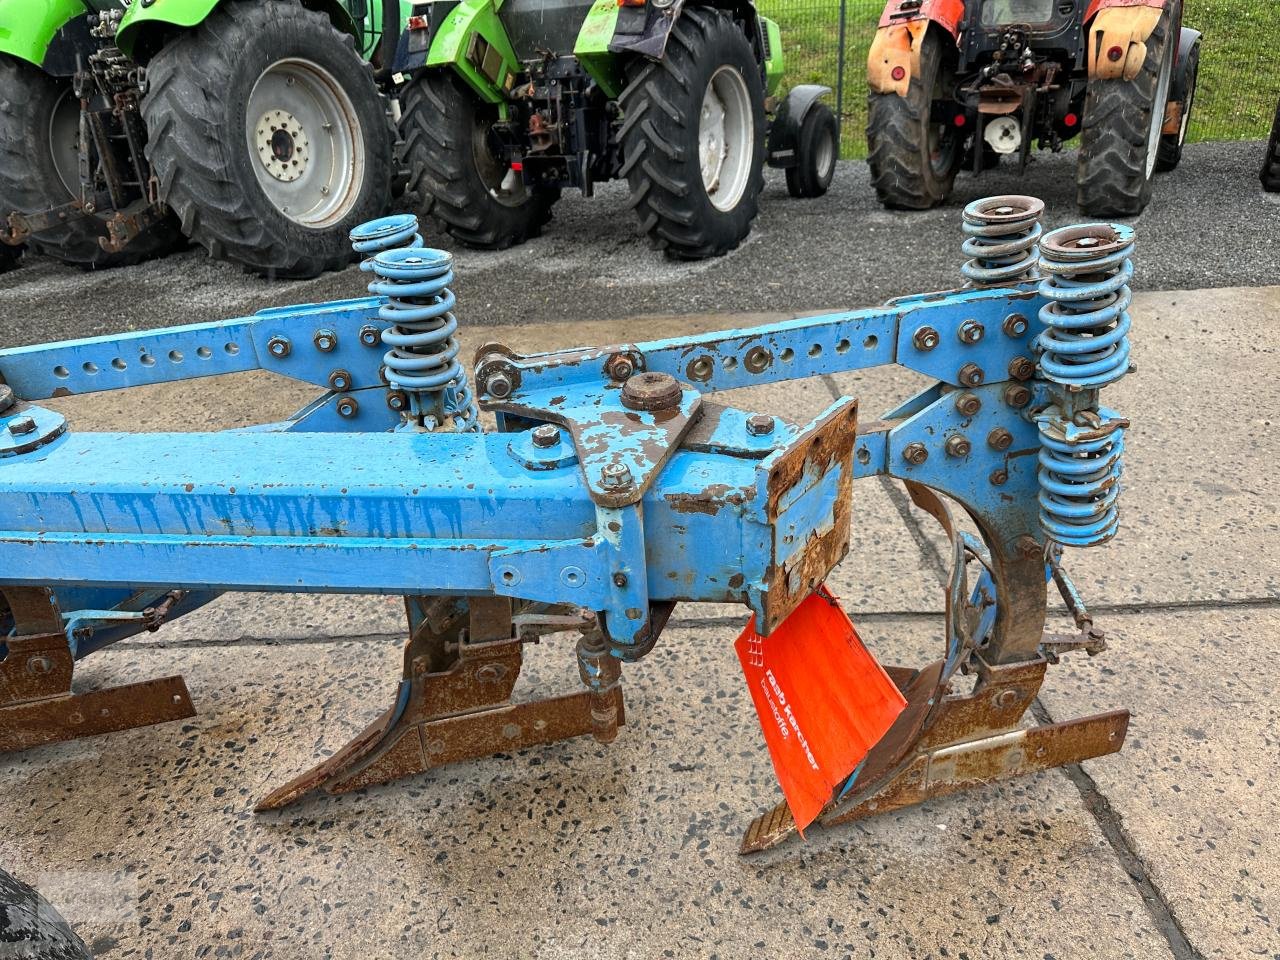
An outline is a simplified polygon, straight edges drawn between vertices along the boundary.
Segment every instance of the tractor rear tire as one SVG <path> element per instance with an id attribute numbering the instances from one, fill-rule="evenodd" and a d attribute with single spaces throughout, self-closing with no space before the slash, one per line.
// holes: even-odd
<path id="1" fill-rule="evenodd" d="M 765 99 L 761 68 L 745 34 L 727 14 L 710 7 L 687 5 L 672 28 L 662 61 L 637 58 L 628 64 L 627 83 L 618 100 L 625 119 L 619 132 L 623 161 L 620 173 L 629 181 L 630 201 L 651 244 L 673 258 L 692 260 L 717 257 L 737 248 L 751 231 L 764 181 Z"/>
<path id="2" fill-rule="evenodd" d="M 79 105 L 68 80 L 53 77 L 25 62 L 0 54 L 0 230 L 11 211 L 29 215 L 42 213 L 69 203 L 80 195 L 77 153 Z M 31 250 L 86 270 L 133 264 L 184 245 L 175 220 L 163 221 L 136 237 L 122 252 L 113 253 L 103 249 L 98 240 L 109 235 L 103 219 L 99 215 L 70 218 L 33 235 L 30 239 Z"/>
<path id="3" fill-rule="evenodd" d="M 497 108 L 481 101 L 452 70 L 432 70 L 420 72 L 400 93 L 402 152 L 409 169 L 408 189 L 416 193 L 422 204 L 419 212 L 428 213 L 440 222 L 448 234 L 471 247 L 482 249 L 505 249 L 539 235 L 559 195 L 559 189 L 529 189 L 496 150 L 490 134 L 499 118 Z"/>
<path id="4" fill-rule="evenodd" d="M 1179 20 L 1174 2 L 1165 8 L 1147 42 L 1147 57 L 1134 80 L 1090 78 L 1087 85 L 1077 176 L 1077 204 L 1086 215 L 1100 217 L 1140 215 L 1150 200 L 1166 104 L 1174 67 L 1173 27 Z"/>
<path id="5" fill-rule="evenodd" d="M 824 103 L 815 103 L 810 109 L 801 125 L 797 142 L 796 166 L 786 168 L 786 181 L 789 193 L 793 198 L 812 198 L 824 195 L 829 188 L 833 178 L 839 149 L 839 137 L 838 126 L 834 113 Z"/>
<path id="6" fill-rule="evenodd" d="M 880 202 L 889 209 L 924 210 L 940 205 L 951 192 L 964 152 L 960 137 L 951 125 L 931 123 L 932 102 L 937 96 L 949 95 L 947 57 L 939 34 L 930 28 L 921 47 L 920 76 L 911 76 L 906 97 L 893 93 L 869 93 L 867 130 L 868 158 L 872 181 Z"/>
<path id="7" fill-rule="evenodd" d="M 1182 114 L 1178 133 L 1162 134 L 1159 143 L 1155 173 L 1161 173 L 1173 171 L 1180 162 L 1188 129 L 1197 86 L 1200 49 L 1200 44 L 1198 40 L 1187 54 L 1184 88 L 1176 92 L 1182 101 Z"/>
<path id="8" fill-rule="evenodd" d="M 1265 158 L 1260 173 L 1260 179 L 1264 190 L 1268 192 L 1280 192 L 1280 103 L 1278 103 Z"/>
<path id="9" fill-rule="evenodd" d="M 179 215 L 184 232 L 216 258 L 237 262 L 253 273 L 286 278 L 310 278 L 353 261 L 347 233 L 355 226 L 384 214 L 389 206 L 393 166 L 392 128 L 370 66 L 356 52 L 352 36 L 335 28 L 328 17 L 293 0 L 235 0 L 219 5 L 200 26 L 181 34 L 155 54 L 147 67 L 148 91 L 141 108 L 148 132 L 148 156 L 159 180 L 161 195 Z"/>
<path id="10" fill-rule="evenodd" d="M 0 870 L 0 956 L 26 958 L 30 960 L 93 960 L 89 949 L 52 905 L 35 890 L 13 877 L 4 870 Z"/>
<path id="11" fill-rule="evenodd" d="M 23 254 L 24 247 L 12 245 L 6 243 L 0 242 L 0 273 L 16 268 Z M 0 225 L 0 229 L 3 229 L 3 225 Z"/>

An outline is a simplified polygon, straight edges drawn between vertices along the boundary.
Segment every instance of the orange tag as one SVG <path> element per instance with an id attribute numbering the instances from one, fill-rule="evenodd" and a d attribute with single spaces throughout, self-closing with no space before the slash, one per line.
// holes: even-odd
<path id="1" fill-rule="evenodd" d="M 823 589 L 807 598 L 766 638 L 756 633 L 754 616 L 735 644 L 779 783 L 801 833 L 832 799 L 834 787 L 848 777 L 905 708 L 905 698 L 861 642 L 855 627 L 834 598 Z"/>

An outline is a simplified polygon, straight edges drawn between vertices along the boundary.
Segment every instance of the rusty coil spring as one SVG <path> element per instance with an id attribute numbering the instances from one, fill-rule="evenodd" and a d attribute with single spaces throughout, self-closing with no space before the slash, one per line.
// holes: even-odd
<path id="1" fill-rule="evenodd" d="M 964 207 L 962 228 L 967 237 L 962 246 L 962 252 L 970 259 L 960 267 L 970 286 L 983 287 L 1015 283 L 1036 278 L 1037 257 L 1036 248 L 1042 232 L 1040 221 L 1044 208 L 1043 202 L 1035 198 L 1017 195 L 1004 195 L 977 200 Z"/>

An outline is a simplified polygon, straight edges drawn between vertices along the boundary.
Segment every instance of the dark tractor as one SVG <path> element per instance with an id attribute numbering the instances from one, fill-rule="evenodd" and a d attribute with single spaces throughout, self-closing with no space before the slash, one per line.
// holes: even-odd
<path id="1" fill-rule="evenodd" d="M 1076 202 L 1085 213 L 1098 217 L 1137 215 L 1149 203 L 1154 173 L 1175 169 L 1180 160 L 1196 88 L 1201 34 L 1183 26 L 1180 0 L 889 0 L 869 55 L 869 162 L 877 195 L 887 207 L 922 210 L 944 201 L 959 169 L 980 173 L 1007 158 L 1025 170 L 1033 147 L 1056 151 L 1080 135 Z"/>
<path id="2" fill-rule="evenodd" d="M 1278 104 L 1262 168 L 1260 172 L 1260 177 L 1264 190 L 1271 192 L 1280 192 L 1280 104 Z"/>

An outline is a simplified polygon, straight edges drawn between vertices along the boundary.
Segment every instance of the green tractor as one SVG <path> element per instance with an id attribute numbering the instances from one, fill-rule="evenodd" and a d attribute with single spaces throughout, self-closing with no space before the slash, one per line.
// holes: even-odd
<path id="1" fill-rule="evenodd" d="M 365 0 L 61 0 L 0 0 L 0 224 L 8 217 L 2 239 L 86 268 L 132 263 L 190 240 L 217 256 L 268 276 L 305 277 L 349 263 L 348 230 L 387 211 L 396 170 L 388 72 L 380 67 L 395 49 L 404 18 L 397 0 L 371 6 Z M 395 26 L 385 36 L 381 27 L 390 16 Z"/>
<path id="2" fill-rule="evenodd" d="M 597 182 L 625 178 L 642 232 L 674 258 L 697 259 L 720 255 L 740 245 L 756 216 L 765 162 L 784 169 L 792 195 L 813 198 L 828 190 L 839 150 L 836 117 L 820 100 L 830 88 L 803 84 L 777 100 L 784 71 L 780 30 L 747 0 L 433 0 L 415 3 L 391 65 L 399 82 L 400 130 L 410 187 L 427 201 L 435 218 L 458 240 L 478 248 L 505 248 L 539 234 L 563 188 L 575 188 L 590 196 Z"/>

